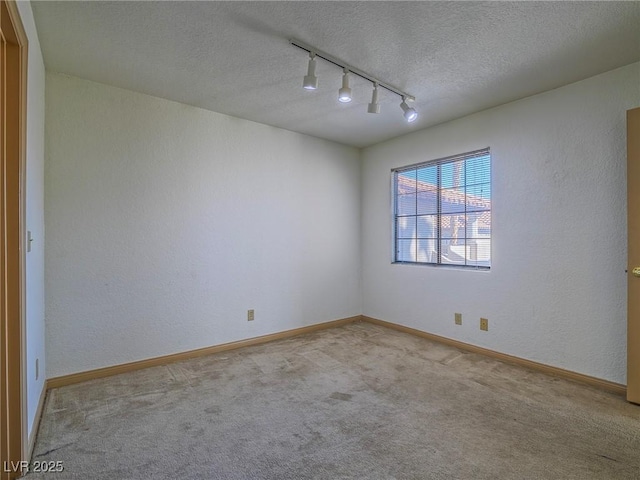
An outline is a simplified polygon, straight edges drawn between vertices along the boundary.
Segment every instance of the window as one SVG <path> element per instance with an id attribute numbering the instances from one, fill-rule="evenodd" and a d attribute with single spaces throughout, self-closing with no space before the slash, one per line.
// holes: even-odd
<path id="1" fill-rule="evenodd" d="M 489 148 L 393 170 L 394 198 L 394 262 L 401 263 L 445 265 L 454 265 L 489 270 L 491 263 L 491 158 Z"/>

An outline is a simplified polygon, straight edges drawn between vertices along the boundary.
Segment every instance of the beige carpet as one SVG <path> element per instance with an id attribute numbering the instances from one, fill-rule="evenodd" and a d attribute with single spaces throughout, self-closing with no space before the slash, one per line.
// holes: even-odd
<path id="1" fill-rule="evenodd" d="M 29 474 L 27 479 L 332 479 L 640 479 L 640 407 L 628 404 L 622 397 L 445 346 L 367 323 L 359 323 L 290 339 L 53 390 L 48 396 L 33 459 L 64 462 L 63 473 Z"/>

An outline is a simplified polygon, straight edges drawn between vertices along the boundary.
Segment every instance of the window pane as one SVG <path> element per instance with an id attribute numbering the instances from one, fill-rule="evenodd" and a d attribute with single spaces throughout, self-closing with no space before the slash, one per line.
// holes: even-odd
<path id="1" fill-rule="evenodd" d="M 432 166 L 422 167 L 417 170 L 417 189 L 420 190 L 437 189 L 437 172 L 438 168 L 437 165 L 430 165 Z"/>
<path id="2" fill-rule="evenodd" d="M 490 210 L 491 206 L 491 197 L 490 184 L 479 184 L 466 187 L 466 207 L 467 211 L 475 211 Z"/>
<path id="3" fill-rule="evenodd" d="M 397 200 L 397 215 L 416 215 L 416 192 L 411 194 L 406 194 L 398 195 Z"/>
<path id="4" fill-rule="evenodd" d="M 463 242 L 466 235 L 465 224 L 465 217 L 464 213 L 459 215 L 441 215 L 441 238 L 446 239 L 454 239 L 453 244 L 458 244 L 457 240 L 460 239 L 460 242 Z"/>
<path id="5" fill-rule="evenodd" d="M 465 209 L 465 198 L 464 187 L 456 187 L 458 188 L 443 189 L 441 192 L 441 211 L 443 214 L 454 213 L 464 213 Z"/>
<path id="6" fill-rule="evenodd" d="M 469 185 L 484 183 L 486 184 L 490 183 L 490 155 L 483 155 L 475 158 L 467 159 L 465 167 L 466 179 L 466 184 Z"/>
<path id="7" fill-rule="evenodd" d="M 442 242 L 442 263 L 444 264 L 465 265 L 465 259 L 464 254 L 465 248 L 464 244 L 460 245 L 451 244 L 451 240 L 443 239 Z"/>
<path id="8" fill-rule="evenodd" d="M 485 238 L 491 238 L 491 220 L 492 218 L 491 211 L 487 211 L 479 214 L 478 225 L 478 233 L 480 237 Z"/>
<path id="9" fill-rule="evenodd" d="M 466 216 L 466 237 L 471 238 L 490 238 L 491 232 L 491 212 L 478 212 L 474 213 L 468 213 Z"/>
<path id="10" fill-rule="evenodd" d="M 398 239 L 396 243 L 397 252 L 396 253 L 396 261 L 403 262 L 414 262 L 416 258 L 415 251 L 415 240 Z"/>
<path id="11" fill-rule="evenodd" d="M 438 215 L 425 215 L 417 217 L 417 238 L 428 238 L 432 239 L 437 238 L 437 229 Z"/>
<path id="12" fill-rule="evenodd" d="M 450 162 L 441 165 L 441 188 L 452 188 L 466 185 L 465 184 L 465 176 L 464 161 L 456 161 Z"/>
<path id="13" fill-rule="evenodd" d="M 416 244 L 417 250 L 417 256 L 416 261 L 423 263 L 437 263 L 437 239 L 418 239 Z"/>
<path id="14" fill-rule="evenodd" d="M 417 194 L 417 215 L 429 214 L 433 214 L 437 213 L 437 189 L 431 189 L 429 190 L 419 191 Z"/>
<path id="15" fill-rule="evenodd" d="M 402 194 L 411 193 L 416 191 L 416 170 L 409 170 L 397 174 L 396 179 L 396 186 L 398 194 Z"/>
<path id="16" fill-rule="evenodd" d="M 467 265 L 474 266 L 483 266 L 487 267 L 490 266 L 491 258 L 491 240 L 487 238 L 480 238 L 478 239 L 470 239 L 467 241 L 468 245 L 468 250 Z"/>
<path id="17" fill-rule="evenodd" d="M 416 237 L 416 216 L 411 216 L 409 217 L 397 217 L 396 222 L 396 232 L 397 238 L 401 238 L 410 239 Z"/>

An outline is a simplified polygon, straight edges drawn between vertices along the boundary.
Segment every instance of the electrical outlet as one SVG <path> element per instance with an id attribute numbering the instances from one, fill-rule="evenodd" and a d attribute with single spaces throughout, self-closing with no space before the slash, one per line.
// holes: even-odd
<path id="1" fill-rule="evenodd" d="M 484 318 L 480 318 L 480 330 L 484 331 L 488 331 L 488 319 Z"/>
<path id="2" fill-rule="evenodd" d="M 38 380 L 39 376 L 39 361 L 38 357 L 35 361 L 35 380 Z"/>
<path id="3" fill-rule="evenodd" d="M 255 314 L 253 309 L 249 309 L 247 313 L 247 320 L 249 321 L 253 321 L 255 318 Z"/>
<path id="4" fill-rule="evenodd" d="M 458 325 L 462 325 L 462 314 L 460 313 L 455 313 L 454 316 L 455 320 L 455 324 Z"/>

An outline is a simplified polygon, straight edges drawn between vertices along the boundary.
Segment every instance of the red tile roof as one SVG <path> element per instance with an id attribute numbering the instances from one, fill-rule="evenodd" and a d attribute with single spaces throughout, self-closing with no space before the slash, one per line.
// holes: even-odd
<path id="1" fill-rule="evenodd" d="M 488 209 L 479 216 L 480 228 L 491 228 L 491 200 L 476 196 L 467 194 L 463 191 L 452 189 L 442 189 L 442 200 L 450 206 L 457 205 L 466 205 L 468 207 L 476 207 L 473 209 Z M 398 194 L 408 194 L 418 192 L 432 192 L 433 198 L 429 200 L 435 203 L 435 196 L 437 192 L 437 185 L 397 175 L 397 184 Z M 450 228 L 452 218 L 457 217 L 458 227 L 464 226 L 464 214 L 443 214 L 441 219 L 442 223 L 441 228 Z M 425 195 L 420 197 L 425 199 Z"/>

